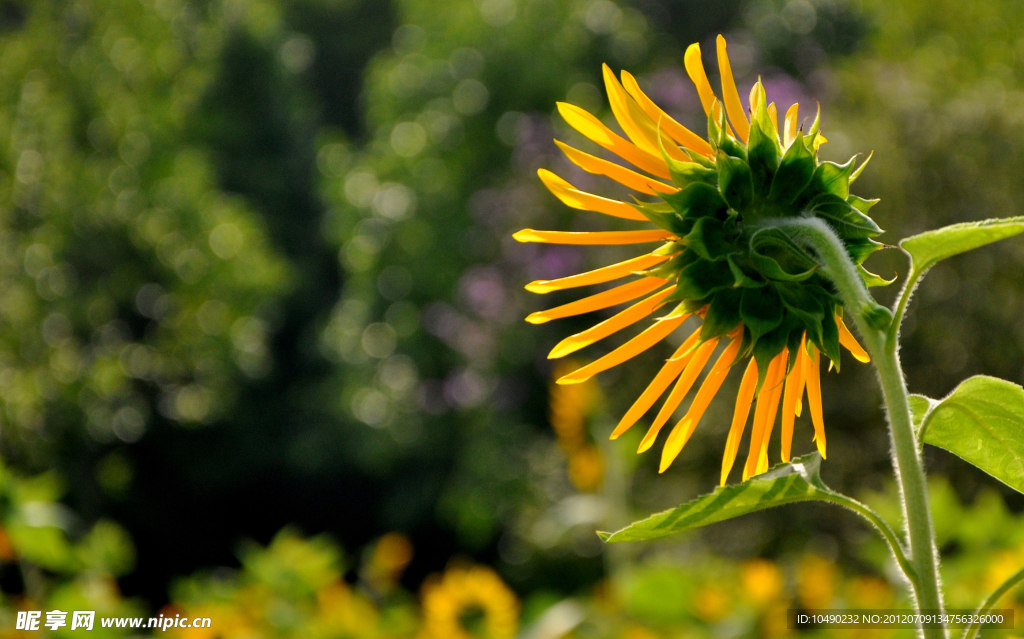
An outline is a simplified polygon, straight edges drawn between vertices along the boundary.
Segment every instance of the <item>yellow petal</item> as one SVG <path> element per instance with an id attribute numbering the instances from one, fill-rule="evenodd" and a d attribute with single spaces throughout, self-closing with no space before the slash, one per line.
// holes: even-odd
<path id="1" fill-rule="evenodd" d="M 764 383 L 756 402 L 755 413 L 752 427 L 747 459 L 744 467 L 743 476 L 744 481 L 756 474 L 763 440 L 767 439 L 766 434 L 770 435 L 768 420 L 770 408 L 775 389 L 780 386 L 785 369 L 785 365 L 781 357 L 776 356 L 769 364 Z M 774 414 L 771 420 L 774 421 Z"/>
<path id="2" fill-rule="evenodd" d="M 689 358 L 675 359 L 689 350 L 699 337 L 699 328 L 677 349 L 672 358 L 669 359 L 647 387 L 621 419 L 609 439 L 616 439 L 624 433 L 642 417 L 662 394 L 671 382 L 676 379 L 689 361 Z"/>
<path id="3" fill-rule="evenodd" d="M 799 107 L 798 103 L 795 103 L 788 109 L 785 120 L 784 145 L 787 149 L 791 145 L 796 136 L 798 128 L 798 119 Z"/>
<path id="4" fill-rule="evenodd" d="M 658 321 L 624 344 L 601 358 L 555 381 L 559 384 L 568 384 L 581 383 L 589 379 L 594 375 L 617 365 L 646 350 L 663 339 L 682 323 L 687 318 L 682 317 L 662 321 Z"/>
<path id="5" fill-rule="evenodd" d="M 837 314 L 836 319 L 839 330 L 839 338 L 840 344 L 846 348 L 857 360 L 863 363 L 870 362 L 870 357 L 852 334 L 841 318 Z"/>
<path id="6" fill-rule="evenodd" d="M 631 116 L 627 102 L 630 98 L 620 84 L 607 64 L 602 64 L 602 70 L 606 91 L 613 114 L 620 125 L 630 139 L 640 148 L 652 154 L 660 154 L 655 139 L 649 139 L 640 128 Z"/>
<path id="7" fill-rule="evenodd" d="M 633 207 L 623 202 L 602 197 L 581 191 L 555 174 L 545 169 L 538 169 L 538 175 L 547 188 L 566 205 L 576 209 L 603 213 L 614 217 L 638 221 L 646 221 L 647 218 Z"/>
<path id="8" fill-rule="evenodd" d="M 661 193 L 673 193 L 679 191 L 675 187 L 642 175 L 615 163 L 593 156 L 555 140 L 555 142 L 571 161 L 590 173 L 606 176 L 632 189 L 651 195 L 657 195 Z"/>
<path id="9" fill-rule="evenodd" d="M 717 45 L 718 59 L 723 95 L 726 111 L 735 131 L 742 142 L 747 143 L 749 132 L 749 123 L 745 115 L 737 90 L 727 52 L 726 41 L 722 35 L 717 36 Z"/>
<path id="10" fill-rule="evenodd" d="M 614 133 L 594 116 L 583 109 L 571 104 L 559 102 L 557 106 L 560 113 L 569 125 L 591 140 L 648 173 L 667 179 L 671 178 L 667 166 L 660 154 L 654 155 L 638 147 Z"/>
<path id="11" fill-rule="evenodd" d="M 603 70 L 606 89 L 613 113 L 622 128 L 637 146 L 653 154 L 660 156 L 662 146 L 668 156 L 679 161 L 690 162 L 690 158 L 673 143 L 665 134 L 660 132 L 656 124 L 636 103 L 619 82 L 606 63 Z M 662 139 L 659 145 L 659 135 Z"/>
<path id="12" fill-rule="evenodd" d="M 767 110 L 770 119 L 773 125 L 775 132 L 776 140 L 779 136 L 779 131 L 777 113 L 777 109 L 774 102 L 773 102 L 768 105 Z"/>
<path id="13" fill-rule="evenodd" d="M 674 285 L 639 302 L 586 330 L 566 338 L 557 344 L 548 355 L 548 359 L 556 359 L 572 353 L 596 342 L 646 317 L 655 311 L 666 297 L 675 289 Z"/>
<path id="14" fill-rule="evenodd" d="M 691 80 L 696 87 L 704 110 L 706 115 L 710 115 L 712 107 L 716 98 L 707 77 L 702 62 L 700 48 L 698 43 L 693 43 L 687 49 L 684 55 L 684 66 Z"/>
<path id="15" fill-rule="evenodd" d="M 686 367 L 659 411 L 654 421 L 641 442 L 638 453 L 642 453 L 649 449 L 654 442 L 661 428 L 668 420 L 689 391 L 706 364 L 719 340 L 715 338 L 703 343 L 696 349 Z"/>
<path id="16" fill-rule="evenodd" d="M 783 391 L 783 383 L 785 376 L 785 370 L 788 358 L 788 350 L 784 348 L 782 352 L 777 358 L 781 360 L 779 365 L 778 378 L 778 382 L 774 387 L 771 393 L 771 402 L 768 409 L 768 414 L 764 434 L 761 440 L 761 448 L 758 457 L 758 462 L 755 474 L 760 474 L 767 471 L 769 466 L 767 451 L 771 434 L 774 426 L 779 406 Z"/>
<path id="17" fill-rule="evenodd" d="M 686 414 L 674 428 L 668 437 L 664 446 L 659 469 L 659 473 L 664 472 L 671 464 L 685 446 L 712 400 L 720 388 L 734 362 L 742 341 L 741 337 L 734 339 L 720 356 L 706 377 L 691 404 Z"/>
<path id="18" fill-rule="evenodd" d="M 523 229 L 512 236 L 519 242 L 530 242 L 575 245 L 624 245 L 653 242 L 676 237 L 671 232 L 660 230 L 625 231 L 597 232 L 574 232 L 546 231 L 530 229 Z"/>
<path id="19" fill-rule="evenodd" d="M 651 267 L 669 259 L 669 256 L 646 254 L 622 262 L 579 274 L 553 280 L 540 280 L 532 282 L 524 287 L 530 292 L 542 294 L 554 291 L 602 283 L 619 279 Z"/>
<path id="20" fill-rule="evenodd" d="M 824 459 L 826 455 L 826 444 L 820 388 L 820 356 L 815 346 L 810 346 L 814 356 L 807 355 L 803 350 L 805 360 L 804 365 L 809 367 L 805 374 L 807 385 L 807 392 L 811 415 L 815 433 L 815 440 L 819 451 Z"/>
<path id="21" fill-rule="evenodd" d="M 781 456 L 783 462 L 790 462 L 793 431 L 796 414 L 796 405 L 802 390 L 801 386 L 802 378 L 803 358 L 798 355 L 793 368 L 786 378 L 782 410 L 781 431 Z M 801 340 L 802 349 L 805 337 Z"/>
<path id="22" fill-rule="evenodd" d="M 624 70 L 622 76 L 623 85 L 628 93 L 633 97 L 644 112 L 666 133 L 678 143 L 685 147 L 708 157 L 715 157 L 715 151 L 708 142 L 679 123 L 654 103 L 640 88 L 634 77 Z"/>
<path id="23" fill-rule="evenodd" d="M 629 301 L 656 289 L 664 284 L 666 280 L 652 277 L 645 277 L 561 306 L 533 313 L 526 317 L 526 321 L 532 324 L 541 324 L 553 320 L 591 312 L 620 304 Z"/>
<path id="24" fill-rule="evenodd" d="M 806 388 L 807 377 L 810 366 L 807 360 L 803 360 L 806 356 L 806 333 L 801 344 L 800 355 L 797 357 L 802 359 L 800 370 L 800 377 L 798 381 L 797 390 L 796 394 L 797 398 L 794 413 L 795 417 L 800 417 L 802 414 L 804 389 Z"/>
<path id="25" fill-rule="evenodd" d="M 734 464 L 753 398 L 757 380 L 757 368 L 756 361 L 751 357 L 740 384 L 736 399 L 734 413 L 723 456 L 721 476 L 721 485 L 724 486 Z"/>

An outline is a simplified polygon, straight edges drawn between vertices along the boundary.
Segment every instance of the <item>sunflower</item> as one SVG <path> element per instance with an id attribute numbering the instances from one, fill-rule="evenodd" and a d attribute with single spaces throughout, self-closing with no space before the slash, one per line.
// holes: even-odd
<path id="1" fill-rule="evenodd" d="M 866 213 L 875 202 L 849 194 L 849 187 L 867 163 L 856 164 L 857 155 L 844 165 L 818 161 L 820 111 L 807 132 L 801 125 L 797 103 L 787 110 L 780 135 L 776 105 L 768 102 L 760 79 L 750 91 L 748 111 L 743 108 L 731 71 L 724 38 L 716 40 L 723 98 L 715 96 L 705 72 L 698 43 L 688 47 L 683 60 L 708 118 L 708 139 L 701 138 L 665 113 L 640 88 L 635 78 L 625 70 L 618 79 L 606 64 L 603 74 L 612 113 L 627 138 L 620 136 L 587 111 L 565 102 L 557 105 L 565 121 L 585 137 L 632 165 L 636 170 L 554 141 L 572 162 L 588 172 L 608 177 L 640 194 L 628 203 L 584 192 L 544 168 L 538 175 L 550 191 L 569 207 L 648 224 L 644 229 L 596 232 L 520 231 L 513 236 L 520 242 L 586 245 L 624 245 L 660 243 L 654 250 L 619 263 L 560 279 L 531 282 L 525 289 L 539 294 L 633 278 L 588 297 L 526 317 L 535 324 L 631 303 L 624 310 L 555 345 L 548 358 L 564 357 L 666 309 L 638 334 L 600 358 L 557 379 L 558 384 L 578 384 L 658 344 L 693 316 L 702 324 L 679 346 L 613 430 L 613 440 L 630 428 L 668 391 L 637 452 L 647 451 L 701 375 L 720 344 L 724 344 L 684 415 L 671 430 L 662 449 L 660 472 L 664 472 L 683 449 L 730 370 L 747 358 L 724 451 L 721 480 L 724 485 L 733 466 L 752 406 L 754 414 L 743 480 L 768 469 L 768 443 L 781 407 L 781 460 L 790 461 L 795 416 L 800 416 L 806 391 L 818 451 L 825 457 L 826 441 L 821 405 L 819 373 L 823 354 L 838 369 L 840 344 L 864 363 L 869 358 L 842 321 L 842 302 L 830 280 L 819 273 L 819 263 L 779 220 L 789 217 L 817 217 L 831 224 L 870 287 L 887 283 L 860 264 L 882 245 L 870 238 L 882 232 Z"/>
<path id="2" fill-rule="evenodd" d="M 518 628 L 519 605 L 515 595 L 494 571 L 485 566 L 451 567 L 439 578 L 431 579 L 425 582 L 422 591 L 423 622 L 422 639 L 514 639 Z"/>

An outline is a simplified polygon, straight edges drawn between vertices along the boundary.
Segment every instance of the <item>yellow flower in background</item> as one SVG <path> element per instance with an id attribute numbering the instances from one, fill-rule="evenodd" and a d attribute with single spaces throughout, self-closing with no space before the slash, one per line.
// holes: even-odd
<path id="1" fill-rule="evenodd" d="M 549 420 L 562 450 L 569 452 L 586 444 L 587 440 L 587 421 L 599 398 L 600 390 L 592 380 L 584 383 L 569 386 L 552 384 L 549 389 Z M 578 366 L 576 362 L 568 361 L 556 366 L 554 373 L 556 380 Z"/>
<path id="2" fill-rule="evenodd" d="M 850 602 L 854 607 L 879 609 L 892 607 L 894 594 L 891 586 L 885 581 L 877 577 L 865 576 L 858 576 L 851 580 L 848 589 Z"/>
<path id="3" fill-rule="evenodd" d="M 762 559 L 754 559 L 744 562 L 740 567 L 740 580 L 743 591 L 752 602 L 759 606 L 765 606 L 776 600 L 782 595 L 784 584 L 783 574 L 779 566 L 770 560 Z"/>
<path id="4" fill-rule="evenodd" d="M 424 583 L 421 597 L 423 612 L 421 639 L 513 639 L 518 629 L 519 617 L 519 604 L 515 595 L 492 569 L 482 566 L 449 568 L 442 577 L 431 579 Z"/>
<path id="5" fill-rule="evenodd" d="M 368 585 L 379 593 L 386 593 L 396 586 L 403 572 L 413 557 L 413 548 L 411 542 L 402 534 L 395 532 L 390 532 L 382 536 L 375 544 L 368 560 L 361 570 L 361 576 Z"/>
<path id="6" fill-rule="evenodd" d="M 724 100 L 718 101 L 706 77 L 698 44 L 690 45 L 683 60 L 709 118 L 708 140 L 688 130 L 651 101 L 631 74 L 623 70 L 620 81 L 605 64 L 604 79 L 612 113 L 627 137 L 619 136 L 586 110 L 561 102 L 557 109 L 570 126 L 601 147 L 633 165 L 637 171 L 555 141 L 570 160 L 584 170 L 607 177 L 649 198 L 628 203 L 584 192 L 544 168 L 538 174 L 550 191 L 568 206 L 631 221 L 653 223 L 656 228 L 592 232 L 522 230 L 514 235 L 518 241 L 578 245 L 627 245 L 660 242 L 660 247 L 625 261 L 561 279 L 531 282 L 526 289 L 537 294 L 636 278 L 568 304 L 531 314 L 526 321 L 540 323 L 630 303 L 629 307 L 556 345 L 548 358 L 559 358 L 576 352 L 672 306 L 638 334 L 604 356 L 557 379 L 558 385 L 580 384 L 656 345 L 694 316 L 703 322 L 676 350 L 617 425 L 610 438 L 615 439 L 637 422 L 668 391 L 637 452 L 647 451 L 700 377 L 720 344 L 725 347 L 711 365 L 682 419 L 672 428 L 663 447 L 659 471 L 664 472 L 685 446 L 730 370 L 748 355 L 723 456 L 721 483 L 725 483 L 734 463 L 752 405 L 754 414 L 748 455 L 743 470 L 743 480 L 768 470 L 768 444 L 781 407 L 781 460 L 790 460 L 795 416 L 800 416 L 806 391 L 818 450 L 826 455 L 819 377 L 821 352 L 837 366 L 840 343 L 862 362 L 869 358 L 843 323 L 841 303 L 830 282 L 817 273 L 817 264 L 781 230 L 762 225 L 765 219 L 801 215 L 843 219 L 839 234 L 858 265 L 880 245 L 869 238 L 882 232 L 864 213 L 874 202 L 849 195 L 848 187 L 865 165 L 817 163 L 816 150 L 823 141 L 817 118 L 805 138 L 796 103 L 787 110 L 781 136 L 775 103 L 769 104 L 759 80 L 750 92 L 749 112 L 743 108 L 732 74 L 723 37 L 718 37 L 718 57 Z M 878 277 L 860 269 L 867 283 Z"/>
<path id="7" fill-rule="evenodd" d="M 593 492 L 600 487 L 604 473 L 604 460 L 600 451 L 590 440 L 587 428 L 588 420 L 600 404 L 601 393 L 595 382 L 591 380 L 580 384 L 568 385 L 551 384 L 549 395 L 549 420 L 556 434 L 559 445 L 568 458 L 568 475 L 571 483 L 580 491 Z M 571 362 L 565 362 L 555 368 L 555 379 L 559 378 L 577 366 Z"/>
<path id="8" fill-rule="evenodd" d="M 588 444 L 571 452 L 568 461 L 568 473 L 571 483 L 579 490 L 585 492 L 594 492 L 600 488 L 604 474 L 604 459 L 597 447 L 592 444 Z"/>
<path id="9" fill-rule="evenodd" d="M 817 555 L 808 555 L 802 560 L 798 569 L 797 582 L 797 595 L 803 607 L 810 609 L 827 609 L 835 597 L 835 586 L 838 571 L 835 563 Z"/>
<path id="10" fill-rule="evenodd" d="M 730 610 L 734 597 L 729 593 L 711 584 L 705 584 L 698 592 L 693 601 L 693 612 L 697 618 L 706 623 L 715 623 L 722 619 Z"/>
<path id="11" fill-rule="evenodd" d="M 356 638 L 377 636 L 376 629 L 381 615 L 368 598 L 361 594 L 354 592 L 343 582 L 338 582 L 317 592 L 318 615 L 311 623 L 309 629 L 314 636 L 330 637 L 337 636 Z"/>

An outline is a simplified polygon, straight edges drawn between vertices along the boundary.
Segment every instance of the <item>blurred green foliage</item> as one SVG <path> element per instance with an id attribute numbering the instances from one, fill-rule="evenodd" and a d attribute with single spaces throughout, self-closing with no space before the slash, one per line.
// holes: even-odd
<path id="1" fill-rule="evenodd" d="M 198 108 L 220 46 L 215 28 L 176 2 L 162 2 L 158 11 L 128 2 L 35 3 L 17 30 L 7 33 L 1 41 L 0 132 L 3 147 L 2 224 L 3 391 L 4 445 L 10 456 L 44 455 L 57 430 L 83 425 L 97 442 L 139 441 L 155 413 L 186 424 L 213 422 L 231 410 L 237 376 L 264 376 L 271 365 L 266 346 L 268 324 L 261 315 L 287 282 L 287 268 L 269 244 L 263 224 L 243 202 L 219 189 L 206 152 L 183 144 L 183 131 Z"/>
<path id="2" fill-rule="evenodd" d="M 61 480 L 52 473 L 28 477 L 19 476 L 5 467 L 0 467 L 0 576 L 7 585 L 13 580 L 22 582 L 21 594 L 15 595 L 4 594 L 0 602 L 0 620 L 3 636 L 13 636 L 17 610 L 94 610 L 98 616 L 132 616 L 145 614 L 145 603 L 122 598 L 116 579 L 134 570 L 135 551 L 128 533 L 115 522 L 104 520 L 88 523 L 72 510 L 58 501 L 64 492 Z M 102 637 L 128 636 L 124 630 L 100 628 L 97 622 L 96 635 Z M 70 636 L 67 628 L 48 636 Z"/>

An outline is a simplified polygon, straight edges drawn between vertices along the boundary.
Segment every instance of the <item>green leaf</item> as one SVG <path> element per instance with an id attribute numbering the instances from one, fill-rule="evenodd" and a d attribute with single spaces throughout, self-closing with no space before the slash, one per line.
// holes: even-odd
<path id="1" fill-rule="evenodd" d="M 703 259 L 699 259 L 682 269 L 679 275 L 676 289 L 666 300 L 695 299 L 701 299 L 717 291 L 732 287 L 735 281 L 731 270 L 726 261 L 713 262 Z"/>
<path id="2" fill-rule="evenodd" d="M 689 185 L 676 193 L 668 194 L 662 194 L 661 198 L 676 212 L 681 216 L 693 220 L 703 217 L 717 217 L 728 209 L 717 187 L 701 182 L 697 182 Z"/>
<path id="3" fill-rule="evenodd" d="M 700 182 L 716 186 L 718 181 L 718 174 L 716 170 L 707 168 L 699 164 L 690 162 L 681 162 L 674 160 L 668 165 L 671 178 L 674 185 L 680 188 L 683 188 L 695 182 Z"/>
<path id="4" fill-rule="evenodd" d="M 802 281 L 811 277 L 820 266 L 782 230 L 777 228 L 770 228 L 759 231 L 752 236 L 748 256 L 751 263 L 762 275 L 768 278 L 781 281 Z"/>
<path id="5" fill-rule="evenodd" d="M 743 322 L 750 331 L 755 340 L 777 327 L 782 322 L 784 309 L 781 299 L 776 291 L 770 287 L 748 288 L 743 289 L 740 311 Z"/>
<path id="6" fill-rule="evenodd" d="M 794 331 L 803 327 L 803 323 L 796 315 L 787 313 L 778 327 L 760 337 L 756 338 L 753 349 L 753 354 L 758 370 L 758 377 L 755 389 L 755 395 L 759 393 L 764 382 L 771 361 L 787 346 Z"/>
<path id="7" fill-rule="evenodd" d="M 653 255 L 666 256 L 673 255 L 685 249 L 685 246 L 673 241 L 667 242 L 659 248 L 652 252 Z"/>
<path id="8" fill-rule="evenodd" d="M 638 521 L 614 533 L 597 532 L 603 541 L 610 543 L 649 540 L 708 525 L 781 505 L 806 501 L 827 501 L 834 493 L 824 485 L 820 478 L 820 456 L 817 452 L 777 465 L 767 472 L 742 483 L 718 488 L 714 491 L 676 508 L 656 514 L 646 519 Z"/>
<path id="9" fill-rule="evenodd" d="M 692 229 L 685 237 L 687 246 L 702 257 L 714 261 L 722 260 L 729 254 L 737 250 L 727 241 L 723 222 L 715 218 L 704 217 L 697 220 Z"/>
<path id="10" fill-rule="evenodd" d="M 848 162 L 842 165 L 827 161 L 819 164 L 812 178 L 811 185 L 815 192 L 822 193 L 830 193 L 845 199 L 849 197 L 849 187 L 850 177 L 854 169 L 855 158 L 851 158 Z"/>
<path id="11" fill-rule="evenodd" d="M 700 163 L 685 162 L 674 159 L 667 154 L 664 145 L 663 137 L 659 135 L 659 145 L 662 156 L 667 165 L 672 183 L 679 188 L 683 188 L 694 182 L 703 182 L 713 185 L 717 185 L 717 171 L 713 168 L 709 168 Z"/>
<path id="12" fill-rule="evenodd" d="M 636 201 L 630 204 L 656 226 L 681 236 L 686 235 L 692 227 L 692 221 L 685 220 L 677 213 L 673 207 L 661 202 L 652 203 Z"/>
<path id="13" fill-rule="evenodd" d="M 717 157 L 718 173 L 718 183 L 724 200 L 728 203 L 730 207 L 738 211 L 746 210 L 749 206 L 753 199 L 753 185 L 750 167 L 745 161 L 731 156 L 720 150 Z"/>
<path id="14" fill-rule="evenodd" d="M 864 161 L 852 174 L 849 179 L 849 183 L 852 184 L 861 174 L 869 163 L 873 156 L 874 150 L 872 150 Z"/>
<path id="15" fill-rule="evenodd" d="M 784 305 L 807 323 L 820 323 L 824 317 L 824 308 L 822 304 L 806 286 L 800 285 L 793 286 L 781 285 L 775 285 L 776 289 L 779 293 Z"/>
<path id="16" fill-rule="evenodd" d="M 892 279 L 887 280 L 880 276 L 869 271 L 861 265 L 858 265 L 858 269 L 864 282 L 867 287 L 871 287 L 886 286 L 892 284 L 896 279 L 895 275 Z"/>
<path id="17" fill-rule="evenodd" d="M 920 426 L 927 415 L 939 401 L 920 395 L 908 395 L 908 403 L 910 407 L 913 425 L 916 433 L 920 438 Z"/>
<path id="18" fill-rule="evenodd" d="M 867 214 L 873 206 L 881 200 L 877 198 L 873 199 L 865 199 L 855 195 L 849 195 L 846 199 L 849 204 L 862 213 Z"/>
<path id="19" fill-rule="evenodd" d="M 651 269 L 639 272 L 644 275 L 661 279 L 674 279 L 683 268 L 699 259 L 698 255 L 691 251 L 683 251 L 664 262 Z"/>
<path id="20" fill-rule="evenodd" d="M 756 120 L 751 123 L 748 144 L 748 162 L 752 177 L 755 192 L 760 196 L 765 197 L 770 190 L 771 183 L 779 164 L 779 151 L 773 138 L 766 134 Z"/>
<path id="21" fill-rule="evenodd" d="M 692 161 L 706 168 L 712 169 L 716 169 L 715 164 L 707 157 L 697 152 L 687 148 L 683 148 L 683 151 L 690 157 Z"/>
<path id="22" fill-rule="evenodd" d="M 797 138 L 786 151 L 772 182 L 769 196 L 770 200 L 784 204 L 792 203 L 810 182 L 816 168 L 813 156 L 802 142 L 802 134 L 798 133 Z"/>
<path id="23" fill-rule="evenodd" d="M 842 238 L 866 238 L 883 233 L 881 228 L 869 217 L 856 209 L 844 199 L 835 195 L 826 193 L 818 196 L 813 199 L 808 207 L 816 216 L 828 221 Z"/>
<path id="24" fill-rule="evenodd" d="M 712 109 L 708 116 L 708 140 L 717 153 L 722 137 L 725 137 L 724 131 L 725 121 L 724 109 L 718 109 L 721 120 L 716 120 L 715 115 L 715 109 Z"/>
<path id="25" fill-rule="evenodd" d="M 834 315 L 834 308 L 826 304 L 825 314 L 821 322 L 821 342 L 815 342 L 823 353 L 832 360 L 838 373 L 840 366 L 840 354 L 839 331 Z"/>
<path id="26" fill-rule="evenodd" d="M 986 376 L 975 376 L 964 381 L 947 397 L 937 402 L 921 396 L 917 396 L 915 413 L 920 414 L 926 401 L 931 405 L 923 419 L 921 430 L 924 442 L 944 449 L 958 456 L 1018 491 L 1024 493 L 1024 388 L 1008 381 Z"/>
<path id="27" fill-rule="evenodd" d="M 956 224 L 927 232 L 902 240 L 899 245 L 912 256 L 914 273 L 922 273 L 939 261 L 950 257 L 1024 232 L 1024 215 L 1010 218 L 994 219 Z"/>
<path id="28" fill-rule="evenodd" d="M 746 162 L 747 158 L 747 150 L 745 146 L 741 144 L 728 134 L 722 136 L 722 138 L 719 143 L 718 148 L 721 151 L 732 157 L 741 159 Z"/>
<path id="29" fill-rule="evenodd" d="M 847 239 L 844 243 L 849 253 L 855 264 L 862 264 L 870 255 L 879 250 L 887 246 L 870 238 L 862 238 L 860 239 Z"/>
<path id="30" fill-rule="evenodd" d="M 716 293 L 704 318 L 701 329 L 700 340 L 704 341 L 730 333 L 741 321 L 739 308 L 741 300 L 741 289 L 726 289 Z"/>
<path id="31" fill-rule="evenodd" d="M 746 261 L 740 255 L 734 254 L 726 257 L 735 279 L 735 287 L 756 288 L 764 286 L 767 282 L 756 279 L 757 274 L 749 272 L 745 267 L 748 266 Z"/>

